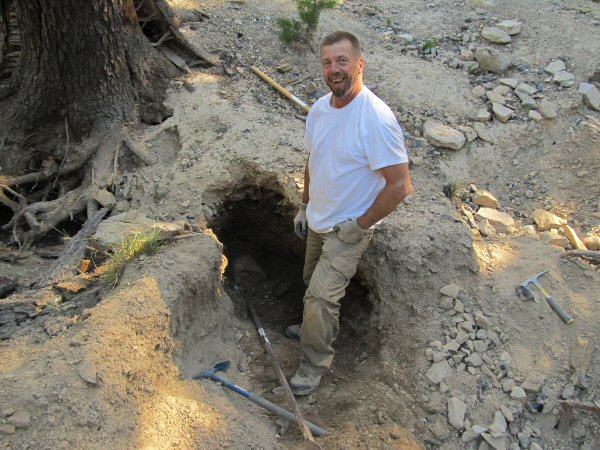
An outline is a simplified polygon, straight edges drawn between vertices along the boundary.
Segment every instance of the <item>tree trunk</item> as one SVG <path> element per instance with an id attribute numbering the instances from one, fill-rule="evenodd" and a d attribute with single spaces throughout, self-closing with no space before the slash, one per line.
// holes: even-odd
<path id="1" fill-rule="evenodd" d="M 40 236 L 60 222 L 84 210 L 91 214 L 98 209 L 97 198 L 107 198 L 106 192 L 115 181 L 118 153 L 123 144 L 145 163 L 151 162 L 143 148 L 132 141 L 123 125 L 135 125 L 141 119 L 151 123 L 160 123 L 167 113 L 163 104 L 166 86 L 178 70 L 156 47 L 169 45 L 171 51 L 181 50 L 183 65 L 194 58 L 206 66 L 211 63 L 185 42 L 172 22 L 173 16 L 164 0 L 0 0 L 0 51 L 7 52 L 11 44 L 20 51 L 16 67 L 7 66 L 8 58 L 0 59 L 0 110 L 7 111 L 0 124 L 0 202 L 14 211 L 12 219 L 3 228 L 12 230 L 14 239 L 25 238 L 30 240 Z M 57 195 L 63 176 L 79 174 L 80 186 L 65 193 Z M 19 30 L 13 29 L 15 20 Z"/>

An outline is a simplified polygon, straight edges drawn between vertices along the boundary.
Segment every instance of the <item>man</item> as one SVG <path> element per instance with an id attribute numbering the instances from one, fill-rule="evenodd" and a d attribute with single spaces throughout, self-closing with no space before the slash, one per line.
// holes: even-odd
<path id="1" fill-rule="evenodd" d="M 308 287 L 304 297 L 303 324 L 290 326 L 286 332 L 289 337 L 299 337 L 302 352 L 300 366 L 289 384 L 295 395 L 308 395 L 318 387 L 321 378 L 331 366 L 334 354 L 332 345 L 338 333 L 340 301 L 350 280 L 355 273 L 360 258 L 371 238 L 373 229 L 382 219 L 393 211 L 412 190 L 407 157 L 401 129 L 390 108 L 363 85 L 364 61 L 357 38 L 348 32 L 335 32 L 324 39 L 320 47 L 323 76 L 332 93 L 321 98 L 313 106 L 306 120 L 305 144 L 310 156 L 305 169 L 303 202 L 294 222 L 296 234 L 307 239 L 303 278 Z"/>

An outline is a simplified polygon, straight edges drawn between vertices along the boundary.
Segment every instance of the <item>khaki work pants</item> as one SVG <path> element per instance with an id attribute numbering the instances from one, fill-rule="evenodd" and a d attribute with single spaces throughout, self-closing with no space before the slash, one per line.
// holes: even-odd
<path id="1" fill-rule="evenodd" d="M 340 300 L 344 295 L 350 280 L 356 271 L 358 263 L 372 236 L 372 231 L 367 232 L 361 241 L 355 244 L 350 244 L 340 240 L 336 232 L 322 233 L 317 233 L 309 229 L 307 238 L 305 262 L 303 274 L 305 284 L 308 286 L 304 298 L 304 306 L 303 321 L 300 333 L 301 359 L 301 366 L 320 375 L 324 375 L 332 364 L 334 353 L 332 345 L 337 336 L 339 329 L 339 322 Z"/>

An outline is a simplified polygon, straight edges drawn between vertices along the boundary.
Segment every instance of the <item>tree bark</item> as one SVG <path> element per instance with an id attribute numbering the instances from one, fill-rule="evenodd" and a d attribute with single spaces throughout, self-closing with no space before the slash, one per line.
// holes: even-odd
<path id="1" fill-rule="evenodd" d="M 0 122 L 0 165 L 4 173 L 0 173 L 0 202 L 14 211 L 12 219 L 1 228 L 11 230 L 17 243 L 23 237 L 29 241 L 42 235 L 59 223 L 85 210 L 90 214 L 98 209 L 97 192 L 109 190 L 116 177 L 117 158 L 125 140 L 127 148 L 145 163 L 151 162 L 141 147 L 131 140 L 125 126 L 136 125 L 140 119 L 152 123 L 160 123 L 168 113 L 163 105 L 167 84 L 178 71 L 157 47 L 168 46 L 170 51 L 178 51 L 185 65 L 200 59 L 205 66 L 215 63 L 186 43 L 173 23 L 174 16 L 163 0 L 0 0 L 0 30 L 1 50 L 7 49 L 7 37 L 18 43 L 18 62 L 14 70 L 0 63 L 0 110 L 8 112 Z M 71 181 L 75 173 L 82 184 L 74 188 Z M 67 184 L 62 182 L 63 177 L 71 177 Z"/>

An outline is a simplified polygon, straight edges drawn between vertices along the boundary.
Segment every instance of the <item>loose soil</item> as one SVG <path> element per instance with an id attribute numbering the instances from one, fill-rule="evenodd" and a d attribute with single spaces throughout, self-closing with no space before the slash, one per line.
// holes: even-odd
<path id="1" fill-rule="evenodd" d="M 502 405 L 512 410 L 515 417 L 504 437 L 515 448 L 600 448 L 599 416 L 582 410 L 566 416 L 558 402 L 562 398 L 591 403 L 600 401 L 600 316 L 598 267 L 579 259 L 561 258 L 562 250 L 525 232 L 535 208 L 546 208 L 565 218 L 579 233 L 600 233 L 599 132 L 589 123 L 600 115 L 583 105 L 576 84 L 590 79 L 600 58 L 600 4 L 588 0 L 561 2 L 509 1 L 430 2 L 378 0 L 369 2 L 347 1 L 323 15 L 312 46 L 329 31 L 345 29 L 357 34 L 365 51 L 367 84 L 393 109 L 403 127 L 413 166 L 414 193 L 378 228 L 343 302 L 335 362 L 316 393 L 298 400 L 306 418 L 328 430 L 328 435 L 317 440 L 327 449 L 487 448 L 480 437 L 464 444 L 463 433 L 447 423 L 447 399 L 457 396 L 467 405 L 467 425 L 489 426 Z M 254 304 L 286 375 L 291 377 L 299 361 L 298 343 L 284 336 L 286 326 L 301 321 L 303 244 L 292 233 L 292 219 L 300 202 L 305 155 L 302 144 L 304 115 L 248 69 L 255 64 L 281 82 L 300 81 L 288 86 L 305 101 L 309 81 L 326 93 L 317 56 L 307 47 L 288 48 L 278 41 L 275 18 L 294 15 L 294 3 L 268 0 L 171 0 L 183 20 L 182 31 L 195 45 L 219 56 L 231 71 L 197 70 L 172 82 L 167 103 L 175 113 L 160 125 L 142 127 L 136 138 L 147 143 L 156 164 L 126 171 L 116 186 L 116 199 L 158 221 L 186 220 L 195 231 L 166 243 L 156 255 L 139 257 L 128 265 L 116 289 L 108 292 L 96 282 L 79 293 L 30 288 L 52 261 L 33 252 L 0 260 L 0 274 L 19 282 L 17 292 L 1 302 L 32 298 L 41 306 L 0 328 L 0 448 L 21 448 L 302 448 L 301 431 L 211 380 L 190 377 L 226 359 L 232 366 L 222 376 L 291 410 L 246 309 L 246 300 Z M 523 109 L 506 124 L 494 120 L 488 128 L 491 142 L 476 139 L 458 151 L 432 147 L 421 135 L 421 123 L 432 117 L 456 127 L 470 122 L 485 102 L 471 93 L 475 85 L 499 86 L 498 78 L 447 65 L 466 44 L 456 35 L 471 32 L 475 44 L 484 45 L 478 29 L 505 19 L 520 19 L 524 29 L 503 49 L 518 64 L 503 75 L 543 86 L 545 98 L 558 104 L 558 118 L 531 122 Z M 458 369 L 458 361 L 442 384 L 433 384 L 425 375 L 432 365 L 425 353 L 454 337 L 463 313 L 442 309 L 439 289 L 451 282 L 459 286 L 464 313 L 488 317 L 489 361 L 480 368 Z M 516 232 L 484 238 L 442 192 L 446 184 L 477 186 L 495 193 L 502 208 L 518 220 Z M 544 286 L 576 319 L 566 327 L 541 297 L 527 303 L 515 297 L 515 286 L 545 269 Z M 543 390 L 517 403 L 501 387 L 508 377 L 519 385 L 535 370 L 544 377 Z M 577 82 L 572 88 L 559 88 L 547 82 L 543 67 L 561 57 Z M 593 349 L 585 375 L 573 386 L 570 365 L 579 342 Z M 437 56 L 419 54 L 418 44 L 438 36 Z M 414 35 L 414 48 L 392 39 L 401 32 Z M 62 243 L 57 233 L 35 250 Z M 375 9 L 375 15 L 358 14 L 364 5 Z M 285 63 L 292 67 L 287 73 L 274 70 Z"/>

